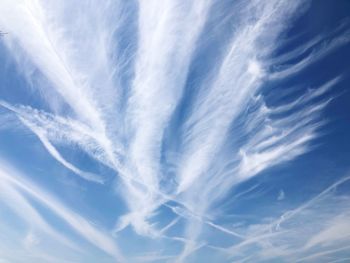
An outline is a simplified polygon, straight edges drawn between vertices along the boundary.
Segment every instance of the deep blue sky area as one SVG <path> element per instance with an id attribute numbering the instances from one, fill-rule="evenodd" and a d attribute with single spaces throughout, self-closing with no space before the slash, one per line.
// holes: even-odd
<path id="1" fill-rule="evenodd" d="M 54 0 L 20 1 L 0 0 L 0 263 L 81 262 L 87 263 L 142 262 L 350 262 L 350 248 L 350 0 L 250 0 L 142 1 Z"/>

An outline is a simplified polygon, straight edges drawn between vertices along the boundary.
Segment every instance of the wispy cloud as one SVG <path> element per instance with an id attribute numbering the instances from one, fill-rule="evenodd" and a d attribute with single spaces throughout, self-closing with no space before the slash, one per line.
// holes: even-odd
<path id="1" fill-rule="evenodd" d="M 100 165 L 107 166 L 118 179 L 118 196 L 124 200 L 128 211 L 117 219 L 113 232 L 116 238 L 130 226 L 135 233 L 156 242 L 161 239 L 167 242 L 178 241 L 183 246 L 174 253 L 162 252 L 147 253 L 132 259 L 140 261 L 172 260 L 183 261 L 200 249 L 211 247 L 231 256 L 238 252 L 244 254 L 254 246 L 264 248 L 250 256 L 248 260 L 291 255 L 292 251 L 318 253 L 316 247 L 348 238 L 347 234 L 339 230 L 347 227 L 348 216 L 340 211 L 332 222 L 327 211 L 318 220 L 328 222 L 328 226 L 319 226 L 320 232 L 301 242 L 294 237 L 301 232 L 293 226 L 282 228 L 284 224 L 305 213 L 315 216 L 315 205 L 318 201 L 335 202 L 336 197 L 322 194 L 312 201 L 284 214 L 277 221 L 236 228 L 219 223 L 222 210 L 213 208 L 227 197 L 233 202 L 256 190 L 255 186 L 242 191 L 236 190 L 243 184 L 275 166 L 292 161 L 313 149 L 313 141 L 321 136 L 320 129 L 328 123 L 322 114 L 335 97 L 331 90 L 345 79 L 341 73 L 318 82 L 298 81 L 297 76 L 348 43 L 350 39 L 346 21 L 334 30 L 317 35 L 285 52 L 280 52 L 289 41 L 280 39 L 291 23 L 309 7 L 310 1 L 222 1 L 199 0 L 192 3 L 178 0 L 125 2 L 116 0 L 100 1 L 94 0 L 82 1 L 1 0 L 0 5 L 0 28 L 10 33 L 3 40 L 7 56 L 15 59 L 19 76 L 25 79 L 29 93 L 35 98 L 30 106 L 25 103 L 19 95 L 16 99 L 1 98 L 0 106 L 6 109 L 6 121 L 9 114 L 16 116 L 22 125 L 36 136 L 53 159 L 83 179 L 106 188 L 110 187 L 103 176 L 77 168 L 81 166 L 65 158 L 61 148 L 77 147 Z M 26 211 L 41 230 L 68 246 L 72 246 L 30 203 L 27 196 L 44 206 L 71 227 L 77 234 L 118 260 L 123 259 L 119 248 L 111 237 L 18 173 L 3 165 L 1 176 L 5 182 L 3 196 L 17 201 L 11 207 L 21 218 L 21 211 Z M 205 234 L 211 230 L 235 243 L 229 248 L 209 244 Z M 29 231 L 24 241 L 29 247 L 41 242 L 34 232 Z M 282 240 L 286 235 L 292 246 L 276 246 L 272 243 Z M 285 199 L 285 188 L 276 196 L 275 190 L 274 202 Z M 290 79 L 294 80 L 300 88 L 293 89 Z M 172 229 L 181 229 L 180 234 L 173 235 Z M 345 210 L 345 203 L 336 206 Z M 230 197 L 232 190 L 238 191 Z"/>
<path id="2" fill-rule="evenodd" d="M 63 236 L 51 227 L 28 201 L 24 195 L 28 195 L 35 200 L 49 209 L 65 222 L 79 235 L 97 247 L 111 255 L 119 261 L 123 261 L 123 258 L 115 242 L 108 234 L 103 232 L 93 225 L 87 220 L 67 207 L 55 198 L 25 179 L 17 172 L 11 168 L 1 160 L 1 171 L 0 175 L 3 182 L 2 189 L 3 187 L 2 195 L 4 195 L 13 201 L 7 204 L 18 213 L 18 215 L 26 220 L 31 224 L 44 230 L 59 240 L 64 242 L 75 249 L 73 242 Z"/>
<path id="3" fill-rule="evenodd" d="M 278 218 L 267 224 L 255 225 L 250 226 L 250 230 L 246 233 L 247 239 L 231 247 L 226 250 L 232 257 L 238 260 L 244 251 L 249 251 L 253 250 L 250 260 L 266 260 L 276 258 L 284 258 L 289 259 L 293 258 L 300 261 L 305 261 L 336 252 L 339 247 L 346 245 L 349 240 L 349 234 L 346 230 L 349 217 L 347 201 L 348 197 L 337 193 L 337 189 L 349 181 L 350 177 L 344 177 L 336 182 L 308 201 L 296 208 L 285 212 Z"/>
<path id="4" fill-rule="evenodd" d="M 285 199 L 285 192 L 281 189 L 279 192 L 277 199 L 279 201 L 281 201 Z"/>

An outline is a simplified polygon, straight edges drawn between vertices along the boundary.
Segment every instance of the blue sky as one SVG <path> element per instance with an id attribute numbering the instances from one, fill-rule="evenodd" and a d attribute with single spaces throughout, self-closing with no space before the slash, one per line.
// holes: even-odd
<path id="1" fill-rule="evenodd" d="M 350 260 L 350 103 L 349 85 L 350 77 L 350 2 L 346 0 L 331 1 L 285 0 L 160 1 L 34 0 L 1 0 L 0 5 L 0 31 L 9 33 L 0 37 L 0 262 L 258 262 L 346 262 Z"/>

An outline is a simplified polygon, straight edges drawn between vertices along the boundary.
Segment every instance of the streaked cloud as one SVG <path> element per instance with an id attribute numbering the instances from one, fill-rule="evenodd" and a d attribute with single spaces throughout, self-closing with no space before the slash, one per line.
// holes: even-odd
<path id="1" fill-rule="evenodd" d="M 67 224 L 78 234 L 83 238 L 90 242 L 97 247 L 103 250 L 114 257 L 119 261 L 123 260 L 121 254 L 114 240 L 107 234 L 100 230 L 83 217 L 71 210 L 59 201 L 57 199 L 31 183 L 25 179 L 21 175 L 6 164 L 5 162 L 1 161 L 1 168 L 0 175 L 3 183 L 2 186 L 2 194 L 8 200 L 6 203 L 10 208 L 15 210 L 17 214 L 29 223 L 34 227 L 41 229 L 60 241 L 65 243 L 70 247 L 76 249 L 74 242 L 63 236 L 57 231 L 53 229 L 45 219 L 39 214 L 35 208 L 25 196 L 28 195 L 35 200 L 49 209 Z M 39 242 L 35 235 L 29 233 L 25 238 L 24 243 L 28 245 L 34 245 Z"/>
<path id="2" fill-rule="evenodd" d="M 329 188 L 317 186 L 313 197 L 293 204 L 293 190 L 287 190 L 290 185 L 274 185 L 276 175 L 268 177 L 276 169 L 298 173 L 293 165 L 317 149 L 331 120 L 324 114 L 340 93 L 336 88 L 346 79 L 346 72 L 331 72 L 322 78 L 301 77 L 307 71 L 349 44 L 349 21 L 341 21 L 331 29 L 311 33 L 307 39 L 295 41 L 301 36 L 290 36 L 290 27 L 312 7 L 311 1 L 243 0 L 218 2 L 207 0 L 188 2 L 178 0 L 150 1 L 80 1 L 2 0 L 0 4 L 0 29 L 10 33 L 1 39 L 1 51 L 12 66 L 12 74 L 16 75 L 24 94 L 0 96 L 0 132 L 31 133 L 36 139 L 31 148 L 39 147 L 49 165 L 57 162 L 68 176 L 78 176 L 92 194 L 83 201 L 90 200 L 107 226 L 92 223 L 44 188 L 51 183 L 41 183 L 27 164 L 17 170 L 0 161 L 0 174 L 3 203 L 27 226 L 21 235 L 23 252 L 36 251 L 36 256 L 50 262 L 56 260 L 38 249 L 49 236 L 72 254 L 73 261 L 81 261 L 80 255 L 89 252 L 83 242 L 76 243 L 77 236 L 108 256 L 106 260 L 145 262 L 161 261 L 184 262 L 211 251 L 221 260 L 237 260 L 253 262 L 275 259 L 312 260 L 327 254 L 336 254 L 350 242 L 348 232 L 348 195 L 337 193 L 337 189 L 347 183 L 348 177 L 328 181 Z M 272 205 L 265 211 L 250 216 L 233 209 L 227 212 L 225 206 L 241 205 L 240 210 L 248 210 L 258 196 Z M 60 231 L 51 219 L 52 215 L 70 228 L 67 233 Z M 110 203 L 119 204 L 120 212 L 110 211 Z M 268 183 L 253 181 L 266 175 Z M 60 175 L 60 171 L 46 171 L 53 177 Z M 106 202 L 103 196 L 111 193 L 113 199 Z M 78 194 L 69 189 L 61 193 Z M 78 157 L 67 154 L 74 151 Z"/>

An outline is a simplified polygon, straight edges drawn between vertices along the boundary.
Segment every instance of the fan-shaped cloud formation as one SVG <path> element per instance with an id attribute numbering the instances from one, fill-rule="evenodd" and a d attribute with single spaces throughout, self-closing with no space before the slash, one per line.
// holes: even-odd
<path id="1" fill-rule="evenodd" d="M 35 185 L 30 175 L 20 175 L 2 162 L 0 166 L 2 195 L 5 204 L 28 225 L 22 246 L 26 252 L 42 245 L 40 235 L 54 239 L 75 255 L 72 260 L 83 260 L 78 255 L 86 250 L 83 243 L 76 245 L 70 231 L 118 261 L 148 262 L 159 261 L 182 262 L 203 251 L 213 251 L 218 260 L 238 260 L 256 262 L 274 258 L 302 260 L 314 259 L 326 254 L 342 254 L 341 249 L 349 246 L 348 220 L 347 195 L 336 194 L 337 187 L 347 183 L 348 177 L 341 179 L 327 189 L 294 208 L 285 207 L 247 223 L 248 219 L 232 221 L 224 206 L 259 193 L 260 185 L 243 187 L 256 177 L 282 164 L 290 164 L 315 148 L 315 142 L 323 136 L 321 130 L 330 122 L 322 114 L 337 96 L 332 89 L 344 81 L 344 71 L 317 81 L 305 80 L 301 76 L 313 66 L 348 44 L 350 40 L 348 21 L 340 21 L 337 27 L 312 36 L 307 41 L 297 42 L 286 36 L 294 22 L 310 9 L 310 1 L 217 1 L 201 0 L 190 2 L 174 0 L 158 1 L 51 1 L 3 0 L 0 4 L 0 25 L 9 35 L 2 39 L 4 56 L 16 67 L 13 71 L 23 80 L 25 93 L 35 98 L 28 103 L 27 95 L 12 97 L 1 96 L 1 119 L 9 121 L 4 130 L 14 128 L 22 133 L 31 132 L 38 140 L 29 139 L 36 147 L 40 146 L 72 176 L 78 175 L 94 195 L 98 189 L 112 189 L 116 193 L 111 201 L 125 205 L 125 211 L 108 226 L 109 234 Z M 138 255 L 130 252 L 130 246 L 121 244 L 124 233 L 147 240 L 150 245 Z M 50 220 L 50 212 L 70 227 L 69 235 L 59 231 Z M 273 195 L 281 206 L 290 196 L 284 186 Z M 33 200 L 50 211 L 44 212 L 33 204 Z M 40 260 L 55 261 L 55 256 Z M 164 240 L 164 245 L 158 247 L 159 240 Z M 77 158 L 68 152 L 78 152 Z M 90 166 L 78 158 L 85 158 Z"/>

